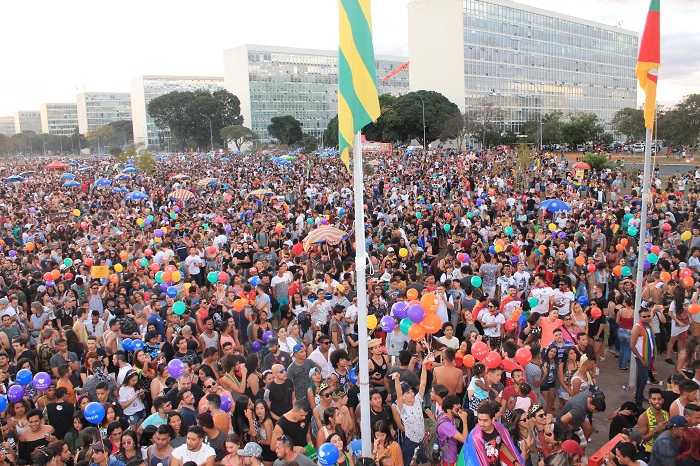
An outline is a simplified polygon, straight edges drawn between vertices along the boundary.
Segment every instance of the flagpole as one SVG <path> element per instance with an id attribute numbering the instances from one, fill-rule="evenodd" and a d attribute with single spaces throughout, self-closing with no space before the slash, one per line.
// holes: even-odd
<path id="1" fill-rule="evenodd" d="M 356 290 L 357 294 L 359 350 L 360 413 L 361 417 L 360 431 L 362 442 L 362 453 L 364 457 L 372 457 L 372 438 L 371 434 L 369 384 L 368 357 L 367 318 L 366 275 L 365 240 L 363 182 L 361 138 L 361 132 L 359 131 L 354 135 L 353 148 L 353 171 L 355 218 L 355 245 L 356 255 L 355 259 L 357 283 Z"/>
<path id="2" fill-rule="evenodd" d="M 641 222 L 639 230 L 640 234 L 637 250 L 637 267 L 634 320 L 634 326 L 639 322 L 639 313 L 641 306 L 643 285 L 644 265 L 644 258 L 647 228 L 646 228 L 648 208 L 648 201 L 650 193 L 651 155 L 652 131 L 646 127 L 646 135 L 644 165 L 644 172 L 642 189 Z M 636 387 L 637 368 L 636 364 L 630 364 L 629 387 Z"/>

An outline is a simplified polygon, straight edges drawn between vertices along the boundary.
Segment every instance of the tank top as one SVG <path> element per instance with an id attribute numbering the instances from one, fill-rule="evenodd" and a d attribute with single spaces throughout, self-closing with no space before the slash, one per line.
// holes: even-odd
<path id="1" fill-rule="evenodd" d="M 289 420 L 284 416 L 281 416 L 277 423 L 280 427 L 285 435 L 291 438 L 295 446 L 304 446 L 308 443 L 306 438 L 308 430 L 308 425 L 306 420 L 299 422 L 293 422 Z"/>
<path id="2" fill-rule="evenodd" d="M 646 361 L 650 361 L 654 354 L 654 337 L 653 332 L 650 326 L 646 328 L 641 322 L 637 324 L 641 327 L 642 331 L 641 338 L 638 338 L 636 342 L 635 347 L 637 351 Z"/>
<path id="3" fill-rule="evenodd" d="M 648 430 L 652 431 L 662 422 L 668 421 L 669 417 L 668 412 L 662 410 L 662 420 L 660 421 L 656 418 L 650 406 L 646 411 L 648 419 Z M 651 453 L 653 444 L 660 434 L 657 434 L 652 438 L 645 443 L 645 451 Z"/>
<path id="4" fill-rule="evenodd" d="M 202 338 L 205 344 L 205 348 L 218 348 L 219 338 L 219 333 L 216 331 L 214 331 L 214 336 L 212 337 L 208 337 L 206 333 L 206 332 L 201 333 L 200 335 Z"/>
<path id="5" fill-rule="evenodd" d="M 634 322 L 634 318 L 627 318 L 621 317 L 620 320 L 619 324 L 619 328 L 631 330 L 633 328 Z"/>
<path id="6" fill-rule="evenodd" d="M 385 355 L 381 355 L 382 359 L 382 363 L 380 364 L 375 361 L 371 358 L 369 359 L 373 362 L 374 369 L 369 375 L 371 378 L 375 374 L 379 374 L 381 379 L 385 378 L 388 371 L 388 367 L 387 362 L 384 356 Z"/>
<path id="7" fill-rule="evenodd" d="M 153 452 L 149 458 L 149 465 L 152 466 L 161 466 L 168 465 L 170 461 L 170 458 L 172 454 L 172 452 L 165 457 L 161 458 L 157 457 L 155 452 L 156 450 L 154 446 Z"/>
<path id="8" fill-rule="evenodd" d="M 333 369 L 333 373 L 338 379 L 339 383 L 339 387 L 340 387 L 346 390 L 348 389 L 349 381 L 348 374 L 342 375 L 338 373 L 335 369 Z"/>

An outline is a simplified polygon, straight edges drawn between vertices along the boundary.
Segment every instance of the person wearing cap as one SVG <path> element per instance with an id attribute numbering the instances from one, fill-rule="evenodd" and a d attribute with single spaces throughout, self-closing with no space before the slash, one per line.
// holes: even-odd
<path id="1" fill-rule="evenodd" d="M 189 427 L 185 444 L 174 449 L 171 454 L 170 466 L 182 466 L 186 463 L 191 461 L 200 466 L 213 466 L 216 458 L 216 451 L 204 442 L 206 435 L 202 427 L 196 425 Z"/>
<path id="2" fill-rule="evenodd" d="M 663 428 L 664 432 L 660 434 L 654 442 L 648 462 L 648 466 L 659 466 L 676 465 L 675 460 L 679 453 L 680 447 L 680 440 L 683 433 L 689 426 L 688 420 L 683 416 L 673 416 L 665 423 Z"/>
<path id="3" fill-rule="evenodd" d="M 262 463 L 263 448 L 258 444 L 253 442 L 248 442 L 244 448 L 238 450 L 238 454 L 243 460 L 243 464 L 246 466 L 260 466 Z"/>
<path id="4" fill-rule="evenodd" d="M 93 451 L 90 466 L 125 466 L 125 463 L 117 459 L 112 455 L 109 454 L 113 447 L 112 442 L 108 439 L 104 439 L 99 442 L 91 444 L 90 447 Z"/>
<path id="5" fill-rule="evenodd" d="M 290 437 L 284 436 L 278 438 L 276 443 L 273 447 L 277 457 L 273 465 L 274 466 L 285 466 L 290 463 L 294 462 L 300 466 L 317 466 L 314 462 L 306 456 L 294 450 L 295 445 Z"/>
<path id="6" fill-rule="evenodd" d="M 292 355 L 294 359 L 292 363 L 287 366 L 287 377 L 293 384 L 297 401 L 306 401 L 311 370 L 320 370 L 316 364 L 311 360 L 307 358 L 306 349 L 303 344 L 298 343 L 294 346 Z"/>
<path id="7" fill-rule="evenodd" d="M 269 353 L 264 357 L 262 366 L 264 370 L 271 369 L 274 364 L 280 364 L 286 369 L 292 362 L 292 358 L 290 354 L 281 350 L 278 338 L 276 337 L 270 337 L 267 343 Z"/>

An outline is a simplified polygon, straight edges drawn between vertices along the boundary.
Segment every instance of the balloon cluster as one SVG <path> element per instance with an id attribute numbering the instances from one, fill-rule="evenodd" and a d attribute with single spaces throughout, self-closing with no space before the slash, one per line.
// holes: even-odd
<path id="1" fill-rule="evenodd" d="M 420 341 L 424 339 L 427 334 L 434 334 L 440 331 L 442 324 L 441 318 L 436 313 L 439 307 L 439 298 L 433 293 L 426 293 L 418 300 L 418 291 L 414 289 L 408 289 L 407 295 L 409 302 L 397 302 L 392 307 L 392 313 L 395 318 L 400 320 L 399 325 L 401 331 L 414 341 Z M 381 322 L 383 331 L 389 332 L 393 330 L 395 325 L 394 319 L 389 316 L 385 316 Z M 373 329 L 370 323 L 370 317 L 374 317 L 373 323 L 376 327 L 376 317 L 372 316 L 368 316 L 368 328 Z"/>
<path id="2" fill-rule="evenodd" d="M 143 341 L 137 339 L 125 338 L 122 342 L 122 346 L 125 351 L 137 351 L 143 349 L 145 345 Z"/>

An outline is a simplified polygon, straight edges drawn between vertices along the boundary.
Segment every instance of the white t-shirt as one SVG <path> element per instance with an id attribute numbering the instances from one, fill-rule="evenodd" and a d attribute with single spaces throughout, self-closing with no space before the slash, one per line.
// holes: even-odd
<path id="1" fill-rule="evenodd" d="M 127 372 L 132 369 L 131 365 L 127 363 L 125 366 L 120 369 L 119 370 L 117 376 L 117 381 L 118 385 L 122 385 Z"/>
<path id="2" fill-rule="evenodd" d="M 501 327 L 505 322 L 505 317 L 500 313 L 493 315 L 487 312 L 481 319 L 482 323 L 486 325 L 494 323 L 498 325 L 491 327 L 483 329 L 485 334 L 490 337 L 499 338 L 501 335 Z"/>
<path id="3" fill-rule="evenodd" d="M 425 431 L 423 419 L 423 397 L 416 393 L 413 406 L 403 404 L 400 416 L 405 428 L 405 434 L 411 441 L 419 443 L 422 442 Z"/>
<path id="4" fill-rule="evenodd" d="M 535 298 L 538 300 L 538 304 L 533 308 L 531 310 L 540 314 L 546 315 L 549 311 L 549 301 L 550 297 L 553 293 L 553 289 L 548 286 L 541 288 L 535 288 L 531 289 L 530 296 Z"/>
<path id="5" fill-rule="evenodd" d="M 130 405 L 123 409 L 124 414 L 129 416 L 137 413 L 141 411 L 145 410 L 145 406 L 143 402 L 139 396 Z M 135 389 L 132 387 L 122 386 L 119 390 L 119 400 L 120 404 L 127 402 L 132 399 L 135 395 Z"/>
<path id="6" fill-rule="evenodd" d="M 569 314 L 571 307 L 571 303 L 576 299 L 574 295 L 571 291 L 563 292 L 557 288 L 552 293 L 554 297 L 553 308 L 559 309 L 559 317 L 564 316 Z"/>
<path id="7" fill-rule="evenodd" d="M 452 348 L 456 350 L 459 350 L 460 343 L 458 339 L 456 337 L 452 337 L 452 338 L 448 340 L 445 336 L 438 338 L 439 341 L 448 347 Z"/>
<path id="8" fill-rule="evenodd" d="M 187 444 L 184 444 L 176 448 L 172 452 L 172 457 L 179 459 L 183 465 L 186 462 L 193 461 L 199 466 L 203 465 L 209 457 L 216 456 L 215 450 L 210 446 L 203 442 L 199 451 L 195 452 L 189 450 Z"/>

